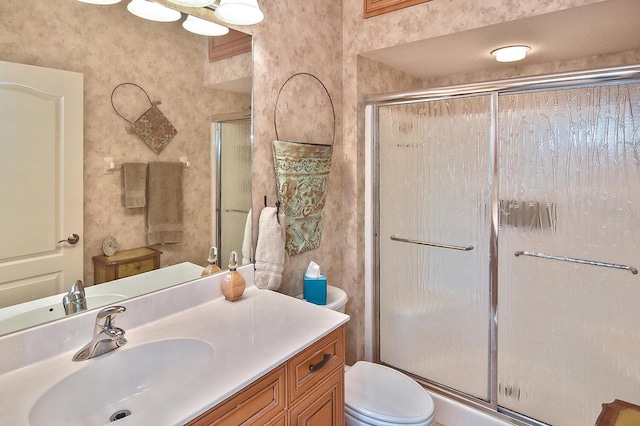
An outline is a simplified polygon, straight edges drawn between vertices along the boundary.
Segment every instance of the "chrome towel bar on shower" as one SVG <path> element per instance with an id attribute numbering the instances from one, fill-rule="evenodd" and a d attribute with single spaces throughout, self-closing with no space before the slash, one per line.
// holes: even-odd
<path id="1" fill-rule="evenodd" d="M 517 251 L 513 254 L 517 257 L 521 255 L 542 258 L 546 259 L 564 261 L 574 263 L 584 264 L 618 269 L 629 270 L 633 275 L 638 274 L 638 270 L 634 267 L 625 265 L 601 262 L 574 258 L 549 255 L 542 253 L 523 251 Z"/>
<path id="2" fill-rule="evenodd" d="M 394 235 L 391 235 L 390 239 L 394 241 L 404 242 L 409 243 L 428 246 L 440 248 L 450 249 L 464 251 L 469 251 L 474 249 L 474 245 L 470 245 L 466 247 L 439 243 L 430 242 L 426 242 L 408 239 L 398 237 Z"/>

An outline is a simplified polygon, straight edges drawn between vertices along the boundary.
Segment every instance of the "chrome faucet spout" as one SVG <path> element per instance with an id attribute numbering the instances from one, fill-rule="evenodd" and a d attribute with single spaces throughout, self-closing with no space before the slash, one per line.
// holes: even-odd
<path id="1" fill-rule="evenodd" d="M 77 280 L 72 284 L 68 293 L 63 296 L 63 306 L 65 310 L 66 315 L 77 313 L 82 311 L 87 310 L 87 307 L 85 291 L 81 280 Z"/>
<path id="2" fill-rule="evenodd" d="M 103 309 L 98 312 L 94 329 L 93 337 L 91 341 L 77 352 L 73 357 L 73 361 L 81 361 L 93 358 L 114 350 L 122 346 L 128 342 L 125 337 L 125 331 L 119 327 L 115 327 L 115 315 L 123 312 L 127 309 L 123 306 L 112 306 Z"/>

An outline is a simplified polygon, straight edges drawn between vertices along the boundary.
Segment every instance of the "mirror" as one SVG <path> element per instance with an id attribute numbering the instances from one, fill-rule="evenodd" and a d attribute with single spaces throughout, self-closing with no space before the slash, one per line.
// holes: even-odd
<path id="1" fill-rule="evenodd" d="M 83 243 L 83 277 L 65 277 L 64 282 L 56 282 L 54 290 L 36 297 L 54 297 L 61 309 L 62 296 L 76 279 L 83 279 L 88 296 L 99 287 L 103 294 L 95 298 L 99 306 L 154 290 L 146 287 L 134 294 L 115 288 L 117 281 L 94 286 L 94 256 L 102 255 L 102 243 L 106 236 L 116 237 L 118 252 L 147 246 L 146 208 L 126 208 L 124 204 L 122 169 L 110 170 L 104 159 L 111 157 L 116 165 L 128 162 L 176 162 L 185 157 L 190 166 L 183 170 L 183 237 L 181 243 L 152 246 L 161 252 L 159 264 L 163 272 L 180 268 L 186 262 L 189 270 L 172 275 L 172 281 L 161 285 L 175 284 L 200 276 L 196 272 L 206 265 L 209 248 L 218 241 L 217 229 L 228 229 L 219 223 L 215 210 L 217 189 L 212 190 L 212 185 L 225 183 L 225 179 L 215 179 L 215 124 L 212 117 L 237 112 L 249 113 L 251 105 L 251 52 L 234 56 L 211 63 L 207 60 L 208 38 L 187 32 L 181 24 L 187 15 L 177 22 L 162 23 L 143 20 L 127 12 L 127 1 L 113 5 L 98 6 L 75 1 L 64 1 L 52 8 L 39 0 L 24 0 L 20 2 L 1 2 L 0 9 L 6 32 L 0 43 L 0 60 L 76 72 L 83 75 L 84 150 L 82 163 L 83 189 L 83 225 L 79 231 L 65 230 L 65 234 L 74 232 L 80 235 Z M 126 131 L 129 124 L 114 112 L 110 100 L 112 90 L 122 82 L 133 82 L 144 88 L 152 101 L 161 101 L 158 107 L 178 131 L 176 135 L 158 155 L 141 140 Z M 34 300 L 10 307 L 13 316 L 40 314 Z M 136 286 L 137 275 L 119 280 L 128 283 L 127 291 Z M 219 257 L 219 264 L 226 269 L 226 260 Z M 154 280 L 159 281 L 157 271 L 152 271 Z M 249 184 L 247 199 L 250 204 L 251 190 Z M 45 311 L 42 322 L 50 321 Z M 240 254 L 243 247 L 232 248 Z"/>
<path id="2" fill-rule="evenodd" d="M 215 209 L 217 221 L 215 228 L 217 233 L 218 261 L 218 266 L 224 269 L 230 259 L 231 252 L 236 251 L 238 255 L 238 264 L 243 265 L 253 262 L 254 258 L 252 243 L 252 230 L 251 198 L 245 195 L 251 193 L 252 181 L 252 164 L 251 121 L 249 115 L 243 113 L 214 117 L 215 127 L 215 150 L 217 170 L 214 178 L 219 184 L 213 186 L 218 190 L 215 197 L 216 203 L 211 209 Z"/>

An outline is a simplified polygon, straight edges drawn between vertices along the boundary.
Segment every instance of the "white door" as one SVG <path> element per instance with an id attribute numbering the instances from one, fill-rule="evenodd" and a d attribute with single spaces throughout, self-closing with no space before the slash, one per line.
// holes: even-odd
<path id="1" fill-rule="evenodd" d="M 78 73 L 5 62 L 0 62 L 0 308 L 63 292 L 74 281 L 83 277 L 83 75 Z M 74 233 L 80 237 L 78 243 L 72 244 L 65 241 Z"/>

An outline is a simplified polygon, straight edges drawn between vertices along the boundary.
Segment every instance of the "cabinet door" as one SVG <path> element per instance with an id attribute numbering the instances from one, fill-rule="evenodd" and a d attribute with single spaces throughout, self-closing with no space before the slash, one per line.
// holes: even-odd
<path id="1" fill-rule="evenodd" d="M 282 425 L 285 417 L 276 417 L 283 414 L 286 407 L 285 382 L 285 370 L 283 365 L 251 385 L 189 423 L 188 426 L 233 425 Z"/>
<path id="2" fill-rule="evenodd" d="M 279 415 L 264 425 L 265 426 L 287 426 L 287 412 L 284 412 Z"/>
<path id="3" fill-rule="evenodd" d="M 340 426 L 344 425 L 344 374 L 343 369 L 336 369 L 329 377 L 327 381 L 310 392 L 297 404 L 290 409 L 290 426 Z"/>

